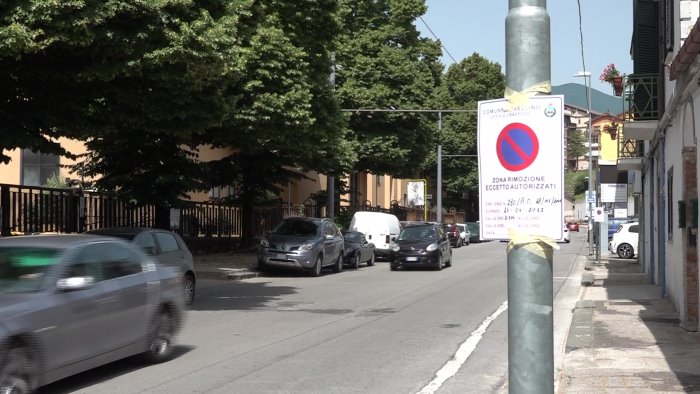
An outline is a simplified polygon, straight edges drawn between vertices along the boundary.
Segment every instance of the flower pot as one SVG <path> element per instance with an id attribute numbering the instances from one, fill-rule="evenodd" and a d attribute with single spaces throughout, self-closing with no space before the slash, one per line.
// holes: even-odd
<path id="1" fill-rule="evenodd" d="M 611 82 L 614 89 L 614 92 L 615 96 L 621 96 L 623 89 L 623 78 L 620 76 L 616 77 L 613 77 Z"/>
<path id="2" fill-rule="evenodd" d="M 610 136 L 612 140 L 616 139 L 617 130 L 616 132 L 616 130 L 613 130 L 609 131 Z"/>

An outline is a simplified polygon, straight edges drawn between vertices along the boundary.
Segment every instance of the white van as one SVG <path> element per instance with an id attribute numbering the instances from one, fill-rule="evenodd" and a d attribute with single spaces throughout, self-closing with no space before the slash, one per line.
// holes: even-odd
<path id="1" fill-rule="evenodd" d="M 375 258 L 379 260 L 389 260 L 391 257 L 391 244 L 398 236 L 401 230 L 398 218 L 394 215 L 380 212 L 359 211 L 354 214 L 348 229 L 354 231 L 358 231 L 364 234 L 370 243 L 375 244 Z"/>

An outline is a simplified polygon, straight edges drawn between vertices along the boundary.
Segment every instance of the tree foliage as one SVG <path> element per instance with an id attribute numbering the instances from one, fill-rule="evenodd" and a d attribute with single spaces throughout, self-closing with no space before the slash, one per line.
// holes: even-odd
<path id="1" fill-rule="evenodd" d="M 247 2 L 217 1 L 196 2 L 177 0 L 147 1 L 123 1 L 79 0 L 68 2 L 26 0 L 4 5 L 0 27 L 0 64 L 3 81 L 0 115 L 9 132 L 1 133 L 0 148 L 22 147 L 62 153 L 51 139 L 60 136 L 69 136 L 86 140 L 90 153 L 83 168 L 85 176 L 99 176 L 96 187 L 122 192 L 142 203 L 171 204 L 188 191 L 202 188 L 191 151 L 203 131 L 221 122 L 233 101 L 223 93 L 238 78 L 232 65 L 237 61 L 236 37 L 239 13 L 245 10 Z"/>
<path id="2" fill-rule="evenodd" d="M 470 112 L 443 113 L 442 129 L 436 138 L 442 146 L 442 151 L 445 156 L 442 161 L 443 187 L 447 192 L 445 201 L 449 204 L 464 207 L 464 203 L 459 201 L 465 193 L 474 203 L 478 194 L 477 128 L 477 115 L 475 111 L 479 101 L 502 97 L 505 86 L 505 78 L 498 63 L 491 62 L 477 53 L 473 54 L 459 63 L 451 65 L 445 74 L 435 95 L 435 106 L 442 109 L 466 110 Z M 423 163 L 424 176 L 431 178 L 437 171 L 437 153 L 433 150 Z M 473 211 L 477 205 L 470 203 L 468 211 Z M 449 157 L 449 155 L 472 155 L 469 157 Z"/>
<path id="3" fill-rule="evenodd" d="M 341 0 L 340 14 L 342 29 L 336 40 L 338 49 L 336 55 L 338 69 L 336 81 L 338 97 L 343 108 L 413 109 L 426 108 L 438 82 L 441 69 L 438 59 L 441 53 L 439 43 L 429 39 L 421 38 L 414 23 L 417 17 L 426 12 L 425 0 Z M 398 113 L 378 112 L 373 113 L 360 112 L 348 114 L 350 135 L 357 145 L 355 170 L 398 176 L 415 176 L 417 171 L 416 163 L 422 161 L 432 145 L 432 140 L 435 123 L 420 113 L 402 112 Z"/>

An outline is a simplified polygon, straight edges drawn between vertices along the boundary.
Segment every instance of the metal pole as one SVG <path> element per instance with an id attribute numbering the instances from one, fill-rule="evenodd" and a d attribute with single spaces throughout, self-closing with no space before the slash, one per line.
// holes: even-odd
<path id="1" fill-rule="evenodd" d="M 589 198 L 592 197 L 593 184 L 592 169 L 593 165 L 592 154 L 592 126 L 591 103 L 591 75 L 588 71 L 587 78 L 583 81 L 587 81 L 587 87 L 588 133 L 588 192 Z M 593 209 L 593 203 L 587 201 L 588 209 L 588 218 L 589 240 L 589 256 L 593 255 L 592 225 L 593 221 L 592 215 Z"/>
<path id="2" fill-rule="evenodd" d="M 508 333 L 509 393 L 554 393 L 553 332 L 552 245 L 538 239 L 511 239 L 507 251 L 508 281 Z M 506 20 L 506 86 L 514 91 L 519 92 L 550 81 L 551 77 L 550 52 L 550 21 L 546 9 L 546 0 L 509 0 L 509 10 Z"/>
<path id="3" fill-rule="evenodd" d="M 442 149 L 440 141 L 442 124 L 442 112 L 438 112 L 438 136 L 437 159 L 437 188 L 436 192 L 437 200 L 437 213 L 436 220 L 438 223 L 442 223 Z"/>
<path id="4" fill-rule="evenodd" d="M 335 189 L 334 182 L 334 176 L 328 173 L 327 180 L 327 217 L 333 220 L 334 218 L 334 193 Z M 332 63 L 331 72 L 329 79 L 329 83 L 334 90 L 335 88 L 336 70 L 335 59 L 335 55 L 334 51 L 331 55 L 331 59 Z"/>

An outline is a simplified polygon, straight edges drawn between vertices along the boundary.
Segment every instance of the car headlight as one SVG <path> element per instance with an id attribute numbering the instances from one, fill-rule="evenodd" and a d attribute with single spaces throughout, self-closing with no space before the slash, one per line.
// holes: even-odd
<path id="1" fill-rule="evenodd" d="M 265 239 L 262 239 L 260 243 L 260 247 L 265 248 L 269 248 L 269 241 Z"/>
<path id="2" fill-rule="evenodd" d="M 433 243 L 429 245 L 428 245 L 426 249 L 427 252 L 431 252 L 436 250 L 438 249 L 438 245 L 437 243 Z"/>
<path id="3" fill-rule="evenodd" d="M 400 246 L 397 244 L 392 244 L 391 246 L 391 250 L 394 252 L 398 252 L 400 250 Z"/>
<path id="4" fill-rule="evenodd" d="M 315 246 L 311 243 L 306 243 L 308 244 L 304 244 L 299 247 L 299 250 L 303 251 L 307 251 L 313 249 L 313 246 Z"/>

